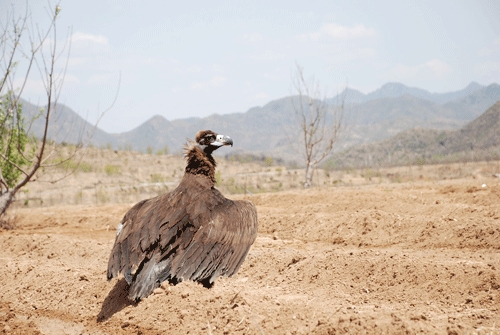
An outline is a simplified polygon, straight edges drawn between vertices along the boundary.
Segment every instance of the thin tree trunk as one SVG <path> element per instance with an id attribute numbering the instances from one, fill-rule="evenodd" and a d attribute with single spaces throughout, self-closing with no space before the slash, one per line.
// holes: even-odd
<path id="1" fill-rule="evenodd" d="M 312 186 L 312 176 L 314 168 L 315 167 L 311 164 L 309 162 L 306 166 L 304 188 L 308 188 Z"/>
<path id="2" fill-rule="evenodd" d="M 10 190 L 0 195 L 0 218 L 5 213 L 7 209 L 14 200 L 15 198 L 15 192 L 14 190 Z"/>

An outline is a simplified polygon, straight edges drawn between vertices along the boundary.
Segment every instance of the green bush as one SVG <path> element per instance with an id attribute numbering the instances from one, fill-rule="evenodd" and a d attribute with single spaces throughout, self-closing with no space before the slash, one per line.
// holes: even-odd
<path id="1" fill-rule="evenodd" d="M 66 171 L 78 171 L 82 172 L 87 173 L 94 171 L 94 169 L 92 165 L 86 162 L 77 162 L 71 159 L 56 159 L 54 163 L 54 164 L 58 164 L 58 167 Z"/>
<path id="2" fill-rule="evenodd" d="M 104 169 L 105 173 L 110 176 L 113 175 L 117 175 L 121 174 L 121 167 L 116 165 L 106 165 Z"/>
<path id="3" fill-rule="evenodd" d="M 167 155 L 169 154 L 169 150 L 168 146 L 164 146 L 163 148 L 158 150 L 156 154 L 159 155 Z"/>
<path id="4" fill-rule="evenodd" d="M 152 183 L 160 183 L 165 181 L 165 178 L 160 174 L 155 173 L 153 174 L 152 174 L 150 179 Z"/>
<path id="5" fill-rule="evenodd" d="M 30 164 L 30 160 L 33 156 L 35 147 L 35 140 L 27 135 L 24 125 L 24 119 L 22 113 L 22 105 L 13 103 L 9 94 L 0 97 L 0 152 L 4 157 L 0 156 L 0 172 L 8 187 L 11 188 L 15 186 L 22 172 L 20 169 L 23 169 Z"/>

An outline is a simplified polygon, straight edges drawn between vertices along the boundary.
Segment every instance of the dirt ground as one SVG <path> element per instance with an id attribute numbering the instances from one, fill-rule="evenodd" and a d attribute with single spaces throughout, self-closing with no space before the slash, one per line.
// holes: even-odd
<path id="1" fill-rule="evenodd" d="M 349 334 L 500 334 L 500 179 L 491 176 L 435 181 L 420 181 L 318 188 L 251 195 L 233 195 L 232 198 L 248 198 L 256 204 L 259 214 L 259 236 L 237 276 L 219 279 L 210 290 L 194 282 L 183 282 L 175 286 L 165 283 L 150 296 L 137 304 L 126 300 L 127 286 L 123 279 L 106 282 L 106 268 L 117 225 L 130 204 L 82 205 L 55 205 L 48 207 L 15 209 L 17 229 L 0 231 L 0 333 L 15 334 Z"/>

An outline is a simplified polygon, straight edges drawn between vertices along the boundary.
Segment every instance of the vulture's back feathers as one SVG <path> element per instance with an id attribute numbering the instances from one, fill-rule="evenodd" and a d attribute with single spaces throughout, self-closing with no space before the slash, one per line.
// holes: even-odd
<path id="1" fill-rule="evenodd" d="M 214 149 L 206 145 L 201 145 L 197 135 L 197 144 L 191 145 L 187 150 L 187 163 L 186 172 L 178 187 L 171 192 L 137 203 L 125 215 L 119 227 L 114 245 L 109 259 L 107 275 L 108 280 L 122 273 L 130 285 L 129 296 L 130 300 L 138 300 L 147 296 L 163 281 L 168 280 L 176 281 L 189 280 L 212 283 L 220 276 L 230 276 L 236 273 L 256 238 L 257 232 L 257 213 L 254 205 L 248 201 L 234 201 L 227 199 L 214 187 L 215 163 L 211 154 Z"/>

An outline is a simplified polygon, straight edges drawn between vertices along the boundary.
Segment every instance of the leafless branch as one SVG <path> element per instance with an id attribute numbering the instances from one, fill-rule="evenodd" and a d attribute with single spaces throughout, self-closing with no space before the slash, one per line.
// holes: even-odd
<path id="1" fill-rule="evenodd" d="M 313 77 L 309 80 L 305 80 L 303 68 L 297 62 L 295 72 L 292 78 L 292 83 L 294 91 L 298 96 L 298 104 L 295 99 L 292 101 L 294 110 L 301 133 L 302 143 L 302 149 L 306 167 L 304 186 L 308 187 L 312 185 L 312 171 L 320 162 L 331 154 L 344 128 L 344 107 L 343 100 L 340 107 L 334 109 L 326 104 L 326 94 L 322 92 L 318 81 Z"/>

